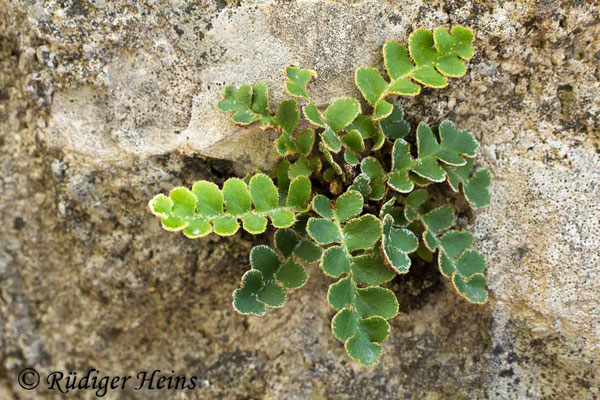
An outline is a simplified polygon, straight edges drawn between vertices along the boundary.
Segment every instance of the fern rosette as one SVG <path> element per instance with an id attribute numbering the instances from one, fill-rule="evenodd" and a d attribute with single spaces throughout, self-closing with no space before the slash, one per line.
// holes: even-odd
<path id="1" fill-rule="evenodd" d="M 232 122 L 242 126 L 256 124 L 279 132 L 274 148 L 282 158 L 271 177 L 260 172 L 245 178 L 228 178 L 221 188 L 208 181 L 198 181 L 190 188 L 176 187 L 168 195 L 158 194 L 149 203 L 150 211 L 159 218 L 164 229 L 182 232 L 188 238 L 200 238 L 212 232 L 221 236 L 232 236 L 241 228 L 253 235 L 264 233 L 269 223 L 276 229 L 273 246 L 257 245 L 250 252 L 250 269 L 242 276 L 240 287 L 233 292 L 233 308 L 241 314 L 263 316 L 269 308 L 282 308 L 291 292 L 305 286 L 310 265 L 318 263 L 323 273 L 333 280 L 327 294 L 328 302 L 335 312 L 331 322 L 332 335 L 343 343 L 346 353 L 362 366 L 377 365 L 391 330 L 390 321 L 400 309 L 395 294 L 384 286 L 397 276 L 408 273 L 415 257 L 431 262 L 437 252 L 437 268 L 461 297 L 472 303 L 483 304 L 487 299 L 484 256 L 472 248 L 475 239 L 469 231 L 458 229 L 453 207 L 430 201 L 427 190 L 430 185 L 443 185 L 455 192 L 462 192 L 472 208 L 481 208 L 490 204 L 491 173 L 485 168 L 475 168 L 474 161 L 479 145 L 474 136 L 447 120 L 435 126 L 420 122 L 414 133 L 395 97 L 419 95 L 421 87 L 442 88 L 448 86 L 448 79 L 463 76 L 466 72 L 464 61 L 473 58 L 473 32 L 457 25 L 450 31 L 439 27 L 432 32 L 421 28 L 411 34 L 407 48 L 394 41 L 385 42 L 383 52 L 386 80 L 376 68 L 361 67 L 356 71 L 355 82 L 369 109 L 365 114 L 359 100 L 349 97 L 338 98 L 326 107 L 313 103 L 307 85 L 318 76 L 314 71 L 293 66 L 285 68 L 285 90 L 292 98 L 283 100 L 274 114 L 270 112 L 268 89 L 264 83 L 227 87 L 217 108 L 231 114 Z"/>

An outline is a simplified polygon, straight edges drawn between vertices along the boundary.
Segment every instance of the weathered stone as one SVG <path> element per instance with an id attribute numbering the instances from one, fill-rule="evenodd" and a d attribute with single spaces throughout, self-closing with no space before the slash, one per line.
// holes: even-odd
<path id="1" fill-rule="evenodd" d="M 83 372 L 90 366 L 110 375 L 157 369 L 200 377 L 201 388 L 181 393 L 182 398 L 364 399 L 532 399 L 555 398 L 592 399 L 600 397 L 600 257 L 599 64 L 600 10 L 597 5 L 566 1 L 546 2 L 390 2 L 367 0 L 356 2 L 300 1 L 171 2 L 4 2 L 0 0 L 0 139 L 2 234 L 0 249 L 0 398 L 62 398 L 61 394 L 45 390 L 26 392 L 15 381 L 22 367 L 35 367 L 43 376 L 54 370 Z M 193 241 L 162 231 L 145 207 L 154 193 L 206 177 L 221 182 L 229 175 L 273 166 L 271 147 L 276 133 L 235 127 L 215 106 L 225 84 L 266 81 L 275 107 L 282 98 L 283 67 L 293 63 L 316 70 L 319 76 L 309 90 L 322 106 L 339 96 L 360 96 L 352 81 L 358 65 L 382 66 L 381 45 L 390 38 L 404 42 L 412 29 L 460 23 L 471 27 L 477 32 L 476 53 L 466 77 L 452 80 L 446 90 L 426 90 L 416 99 L 400 99 L 411 123 L 449 118 L 475 134 L 483 145 L 478 161 L 494 172 L 493 203 L 488 209 L 461 216 L 461 223 L 474 229 L 477 248 L 486 254 L 491 301 L 479 308 L 461 301 L 432 266 L 417 264 L 409 275 L 390 284 L 402 304 L 379 367 L 363 370 L 352 364 L 328 330 L 332 313 L 324 298 L 329 281 L 314 267 L 308 285 L 292 295 L 287 306 L 260 319 L 236 315 L 231 308 L 231 295 L 245 269 L 252 238 L 242 233 L 230 239 L 211 238 Z M 173 398 L 180 393 L 134 390 L 109 393 L 106 398 Z"/>

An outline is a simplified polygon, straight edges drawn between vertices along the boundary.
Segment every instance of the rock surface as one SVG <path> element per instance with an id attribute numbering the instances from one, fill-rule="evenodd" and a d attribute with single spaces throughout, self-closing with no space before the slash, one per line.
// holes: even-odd
<path id="1" fill-rule="evenodd" d="M 0 0 L 0 138 L 2 238 L 0 249 L 0 399 L 63 399 L 56 391 L 20 389 L 16 377 L 21 369 L 34 366 L 44 377 L 52 370 L 83 371 L 92 366 L 105 374 L 124 375 L 154 369 L 201 377 L 201 387 L 192 391 L 112 391 L 104 398 L 119 399 L 597 399 L 600 395 L 600 160 L 599 119 L 600 113 L 600 7 L 580 1 L 371 1 L 263 1 L 145 2 L 65 1 L 33 2 Z M 232 174 L 272 166 L 272 133 L 236 127 L 214 107 L 224 84 L 263 81 L 269 85 L 274 105 L 282 99 L 282 67 L 292 63 L 315 69 L 320 77 L 310 88 L 319 104 L 347 94 L 360 97 L 352 82 L 355 67 L 381 65 L 380 46 L 389 38 L 404 42 L 415 27 L 451 26 L 457 23 L 472 27 L 477 32 L 476 54 L 465 77 L 452 81 L 448 88 L 401 101 L 412 122 L 451 119 L 476 134 L 483 146 L 479 161 L 494 173 L 493 206 L 464 218 L 477 237 L 476 247 L 487 256 L 491 301 L 484 307 L 473 307 L 460 300 L 430 266 L 422 266 L 392 285 L 400 300 L 401 313 L 392 323 L 392 333 L 379 366 L 365 371 L 352 364 L 328 331 L 332 312 L 324 299 L 328 280 L 313 267 L 309 284 L 293 295 L 288 305 L 260 319 L 237 316 L 230 307 L 231 293 L 245 269 L 252 238 L 241 233 L 230 239 L 212 238 L 194 241 L 163 232 L 144 207 L 152 194 L 208 177 L 220 182 Z M 94 398 L 90 390 L 76 396 Z"/>

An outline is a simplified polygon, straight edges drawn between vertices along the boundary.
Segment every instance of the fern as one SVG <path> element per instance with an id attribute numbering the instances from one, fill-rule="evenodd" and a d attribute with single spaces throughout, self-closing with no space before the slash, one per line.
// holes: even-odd
<path id="1" fill-rule="evenodd" d="M 307 211 L 306 204 L 311 196 L 311 181 L 304 176 L 297 176 L 290 184 L 285 201 L 280 202 L 279 192 L 270 177 L 260 173 L 253 176 L 248 186 L 242 179 L 230 178 L 224 183 L 222 191 L 213 182 L 199 181 L 194 184 L 191 190 L 181 187 L 174 188 L 168 197 L 162 194 L 156 196 L 149 202 L 149 207 L 153 214 L 160 218 L 164 229 L 170 231 L 183 231 L 184 235 L 190 238 L 198 238 L 213 232 L 222 236 L 230 236 L 236 233 L 239 228 L 239 221 L 242 221 L 244 230 L 252 234 L 258 234 L 266 231 L 268 216 L 275 228 L 286 228 L 294 225 L 296 214 Z"/>
<path id="2" fill-rule="evenodd" d="M 261 317 L 266 311 L 266 307 L 282 307 L 287 301 L 286 289 L 291 290 L 300 288 L 306 283 L 308 276 L 303 264 L 297 261 L 301 259 L 303 263 L 312 263 L 319 259 L 322 250 L 310 241 L 305 239 L 301 239 L 293 229 L 281 229 L 276 232 L 274 241 L 277 251 L 267 246 L 256 246 L 251 250 L 250 261 L 252 269 L 245 273 L 242 279 L 241 288 L 234 291 L 233 296 L 233 307 L 242 314 L 253 314 Z"/>
<path id="3" fill-rule="evenodd" d="M 461 59 L 469 60 L 473 54 L 471 43 L 474 37 L 471 31 L 461 26 L 455 26 L 450 34 L 445 28 L 437 28 L 433 33 L 425 29 L 418 29 L 409 36 L 409 49 L 393 41 L 386 42 L 383 49 L 384 65 L 390 80 L 386 82 L 377 69 L 362 67 L 356 71 L 355 81 L 364 98 L 373 106 L 373 118 L 377 120 L 388 117 L 393 111 L 393 105 L 386 100 L 389 95 L 415 96 L 420 93 L 421 88 L 416 82 L 432 88 L 442 88 L 447 86 L 447 77 L 459 77 L 465 74 L 466 68 Z"/>
<path id="4" fill-rule="evenodd" d="M 313 198 L 312 208 L 321 218 L 311 218 L 308 222 L 307 230 L 312 239 L 320 245 L 336 244 L 324 250 L 320 264 L 325 274 L 334 278 L 343 277 L 329 287 L 328 300 L 331 306 L 338 311 L 332 321 L 332 330 L 335 337 L 344 343 L 347 353 L 362 365 L 369 366 L 377 362 L 382 351 L 380 343 L 384 342 L 389 335 L 390 329 L 387 319 L 393 318 L 398 313 L 398 303 L 393 293 L 388 289 L 378 286 L 391 280 L 395 274 L 387 268 L 376 245 L 380 241 L 382 233 L 381 221 L 375 215 L 365 214 L 359 217 L 363 210 L 364 202 L 363 196 L 358 191 L 350 190 L 338 197 L 334 207 L 325 196 L 318 195 Z M 368 287 L 359 287 L 361 283 Z"/>
<path id="5" fill-rule="evenodd" d="M 471 303 L 482 304 L 487 300 L 484 256 L 471 248 L 475 239 L 469 231 L 457 230 L 454 211 L 449 205 L 434 206 L 428 199 L 426 187 L 445 182 L 453 192 L 462 192 L 473 208 L 486 207 L 490 202 L 491 173 L 487 170 L 474 168 L 474 161 L 479 145 L 473 136 L 447 120 L 433 127 L 421 122 L 413 134 L 401 107 L 393 102 L 393 96 L 413 96 L 420 93 L 421 85 L 436 88 L 447 87 L 449 77 L 460 77 L 467 71 L 463 61 L 472 58 L 472 31 L 457 25 L 450 32 L 441 27 L 432 32 L 421 28 L 410 35 L 408 49 L 394 41 L 385 42 L 383 52 L 387 81 L 376 68 L 360 67 L 355 74 L 356 84 L 371 109 L 364 115 L 359 100 L 349 97 L 339 98 L 323 110 L 310 99 L 308 85 L 318 76 L 314 71 L 293 66 L 286 67 L 284 85 L 288 94 L 296 98 L 283 100 L 274 115 L 269 112 L 268 88 L 263 84 L 228 86 L 217 108 L 231 114 L 232 121 L 240 125 L 258 124 L 265 129 L 274 129 L 280 132 L 274 148 L 282 158 L 271 177 L 259 172 L 242 179 L 230 177 L 221 188 L 211 182 L 198 181 L 190 189 L 175 187 L 168 196 L 159 194 L 149 202 L 150 210 L 161 220 L 164 230 L 183 232 L 188 238 L 198 238 L 213 232 L 222 236 L 234 235 L 240 227 L 252 234 L 265 233 L 269 219 L 275 228 L 274 246 L 256 245 L 250 253 L 250 269 L 243 275 L 240 287 L 233 292 L 233 307 L 242 314 L 264 315 L 268 308 L 282 307 L 293 290 L 301 288 L 308 279 L 307 267 L 318 262 L 324 274 L 336 280 L 329 287 L 327 298 L 335 313 L 331 325 L 334 337 L 342 342 L 349 356 L 363 366 L 375 365 L 381 357 L 383 344 L 390 334 L 389 320 L 398 313 L 399 306 L 394 293 L 383 286 L 397 275 L 408 273 L 414 256 L 431 262 L 436 253 L 439 272 L 451 281 L 457 293 Z M 301 115 L 315 128 L 298 130 Z"/>

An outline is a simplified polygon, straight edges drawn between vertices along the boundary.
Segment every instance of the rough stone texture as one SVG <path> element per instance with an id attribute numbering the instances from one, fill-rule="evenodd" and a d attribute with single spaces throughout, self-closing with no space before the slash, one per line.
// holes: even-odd
<path id="1" fill-rule="evenodd" d="M 157 369 L 202 377 L 202 388 L 186 392 L 114 391 L 105 398 L 122 399 L 484 399 L 597 399 L 600 395 L 600 192 L 599 129 L 600 26 L 598 5 L 582 1 L 372 1 L 188 2 L 62 1 L 34 2 L 0 0 L 0 135 L 2 241 L 0 247 L 0 399 L 61 399 L 64 395 L 46 391 L 25 392 L 15 381 L 20 369 L 35 366 L 44 377 L 51 370 L 82 371 L 91 366 L 109 375 Z M 443 90 L 426 90 L 418 98 L 401 100 L 412 122 L 450 118 L 477 135 L 483 146 L 479 161 L 495 173 L 493 206 L 462 219 L 475 231 L 478 249 L 486 253 L 491 301 L 484 307 L 469 306 L 427 265 L 392 283 L 402 305 L 380 365 L 365 371 L 352 364 L 328 331 L 332 311 L 324 301 L 328 281 L 313 267 L 309 284 L 292 296 L 287 306 L 260 319 L 237 316 L 230 307 L 231 293 L 245 269 L 252 238 L 242 233 L 231 239 L 188 240 L 162 231 L 144 206 L 152 194 L 208 176 L 220 182 L 229 175 L 272 165 L 272 133 L 236 128 L 214 107 L 224 84 L 263 80 L 270 86 L 274 105 L 281 100 L 282 67 L 294 62 L 320 73 L 310 91 L 322 105 L 341 95 L 359 95 L 353 84 L 353 70 L 360 65 L 381 66 L 380 47 L 388 38 L 404 41 L 414 28 L 456 24 L 471 26 L 477 33 L 477 55 L 469 64 L 469 73 Z M 93 392 L 77 393 L 80 398 L 93 398 Z"/>

